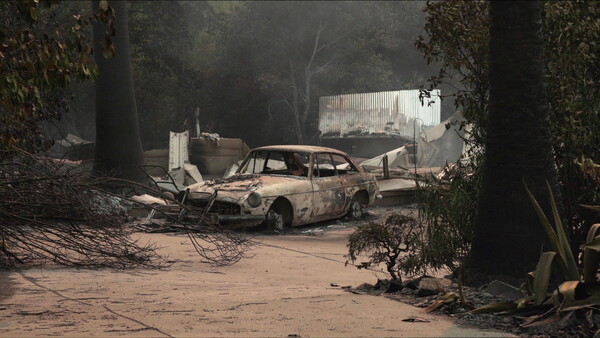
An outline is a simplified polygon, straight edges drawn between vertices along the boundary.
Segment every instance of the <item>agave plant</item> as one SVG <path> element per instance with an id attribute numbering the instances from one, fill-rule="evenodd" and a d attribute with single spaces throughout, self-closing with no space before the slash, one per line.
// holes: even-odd
<path id="1" fill-rule="evenodd" d="M 470 311 L 474 313 L 483 313 L 507 311 L 517 314 L 532 316 L 521 326 L 529 326 L 543 319 L 546 323 L 552 318 L 558 321 L 561 312 L 591 307 L 600 303 L 600 284 L 597 280 L 597 273 L 600 261 L 600 224 L 594 224 L 589 231 L 584 249 L 583 262 L 583 276 L 581 275 L 562 224 L 551 188 L 547 183 L 554 223 L 554 227 L 529 189 L 525 186 L 526 191 L 544 228 L 553 251 L 544 252 L 541 256 L 535 270 L 527 275 L 526 284 L 529 295 L 514 302 L 503 302 L 490 304 Z M 548 288 L 554 265 L 556 267 L 562 282 L 554 292 L 549 292 Z M 600 212 L 600 207 L 584 205 L 582 206 Z"/>

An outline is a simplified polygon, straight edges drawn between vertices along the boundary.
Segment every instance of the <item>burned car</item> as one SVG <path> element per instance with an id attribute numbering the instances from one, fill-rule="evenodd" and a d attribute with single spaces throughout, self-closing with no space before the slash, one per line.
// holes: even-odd
<path id="1" fill-rule="evenodd" d="M 379 194 L 375 178 L 353 163 L 346 153 L 326 147 L 285 145 L 259 147 L 249 152 L 234 175 L 228 178 L 202 182 L 190 186 L 186 203 L 203 208 L 209 208 L 208 214 L 217 218 L 219 223 L 248 227 L 264 224 L 274 229 L 282 229 L 289 226 L 295 226 L 348 216 L 355 217 L 362 215 L 364 208 L 372 204 Z"/>

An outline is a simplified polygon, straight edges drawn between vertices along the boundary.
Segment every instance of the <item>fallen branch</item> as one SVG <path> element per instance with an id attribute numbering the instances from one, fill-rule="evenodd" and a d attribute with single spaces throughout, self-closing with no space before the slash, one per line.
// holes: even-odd
<path id="1" fill-rule="evenodd" d="M 51 262 L 69 266 L 98 268 L 102 267 L 127 268 L 138 266 L 162 267 L 163 263 L 154 245 L 141 243 L 131 238 L 132 228 L 125 226 L 128 217 L 121 205 L 122 199 L 132 201 L 121 194 L 114 193 L 112 188 L 123 187 L 154 191 L 148 187 L 134 182 L 90 176 L 77 167 L 70 167 L 54 160 L 41 158 L 16 148 L 10 157 L 0 158 L 0 263 L 0 267 Z M 190 240 L 203 260 L 214 265 L 233 264 L 243 257 L 245 249 L 250 245 L 250 241 L 209 222 L 200 211 L 178 203 L 196 218 L 195 224 L 186 224 L 166 214 L 167 218 L 185 228 Z"/>

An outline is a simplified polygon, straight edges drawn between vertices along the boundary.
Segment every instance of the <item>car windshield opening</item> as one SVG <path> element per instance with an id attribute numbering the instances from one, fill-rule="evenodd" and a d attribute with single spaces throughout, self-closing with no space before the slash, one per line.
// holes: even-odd
<path id="1" fill-rule="evenodd" d="M 253 151 L 247 158 L 245 162 L 240 168 L 238 173 L 243 174 L 268 174 L 289 175 L 301 177 L 306 177 L 308 173 L 309 154 L 307 153 L 287 151 L 272 151 L 265 150 L 261 151 Z"/>

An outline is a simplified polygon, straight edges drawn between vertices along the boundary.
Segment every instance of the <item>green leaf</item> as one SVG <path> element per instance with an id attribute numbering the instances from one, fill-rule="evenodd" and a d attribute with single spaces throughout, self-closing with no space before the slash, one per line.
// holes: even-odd
<path id="1" fill-rule="evenodd" d="M 19 102 L 24 102 L 25 98 L 25 95 L 22 89 L 21 88 L 17 88 L 17 95 L 19 98 L 20 99 Z"/>
<path id="2" fill-rule="evenodd" d="M 550 199 L 551 207 L 556 227 L 556 232 L 558 236 L 559 241 L 563 249 L 562 254 L 563 254 L 563 258 L 566 264 L 568 276 L 565 276 L 567 280 L 580 280 L 580 275 L 577 266 L 577 264 L 571 249 L 570 243 L 565 233 L 552 190 L 548 182 L 546 180 L 546 184 L 548 191 Z"/>
<path id="3" fill-rule="evenodd" d="M 600 251 L 600 236 L 597 236 L 590 241 L 591 242 L 586 242 L 585 248 L 587 248 L 594 251 Z M 596 225 L 598 225 L 597 223 Z"/>
<path id="4" fill-rule="evenodd" d="M 559 253 L 559 259 L 557 259 L 557 264 L 561 270 L 565 275 L 569 272 L 563 258 L 565 254 L 562 253 L 563 249 L 554 230 L 540 206 L 536 199 L 528 188 L 524 181 L 523 182 L 526 191 L 543 226 L 551 245 L 556 252 Z"/>
<path id="5" fill-rule="evenodd" d="M 549 251 L 551 252 L 544 252 L 540 258 L 537 265 L 534 275 L 533 287 L 535 300 L 535 305 L 541 304 L 547 298 L 548 290 L 548 286 L 551 275 L 552 269 L 552 263 L 556 255 L 556 252 Z"/>
<path id="6" fill-rule="evenodd" d="M 30 17 L 33 22 L 37 22 L 39 17 L 37 8 L 32 6 L 32 7 L 29 8 L 29 11 Z"/>
<path id="7" fill-rule="evenodd" d="M 600 229 L 600 224 L 594 224 L 590 229 L 587 236 L 586 243 L 584 250 L 583 268 L 584 278 L 584 282 L 588 283 L 596 281 L 596 277 L 599 265 L 600 265 L 600 236 L 597 236 L 597 234 Z"/>
<path id="8" fill-rule="evenodd" d="M 543 225 L 549 240 L 555 251 L 560 252 L 561 250 L 561 246 L 558 240 L 558 238 L 555 232 L 543 211 L 535 198 L 524 182 L 526 191 L 542 224 Z"/>
<path id="9" fill-rule="evenodd" d="M 105 35 L 104 38 L 104 47 L 102 53 L 102 54 L 106 59 L 111 58 L 114 56 L 115 52 L 115 48 L 112 40 L 109 36 Z"/>
<path id="10" fill-rule="evenodd" d="M 526 279 L 525 284 L 527 287 L 527 294 L 531 296 L 534 292 L 533 285 L 534 279 L 535 281 L 535 276 L 534 272 L 530 272 L 526 275 Z"/>
<path id="11" fill-rule="evenodd" d="M 595 211 L 600 212 L 600 206 L 595 206 L 589 205 L 581 204 L 579 205 L 587 209 Z"/>

